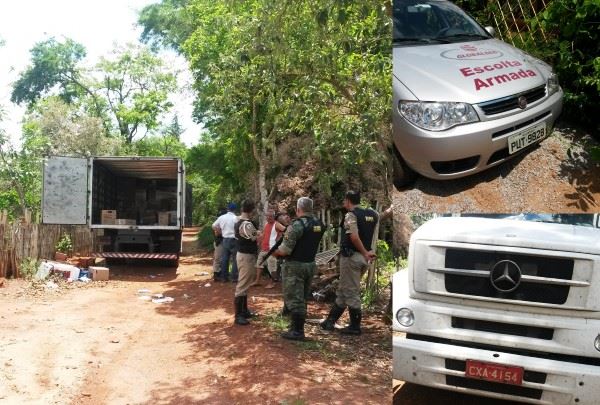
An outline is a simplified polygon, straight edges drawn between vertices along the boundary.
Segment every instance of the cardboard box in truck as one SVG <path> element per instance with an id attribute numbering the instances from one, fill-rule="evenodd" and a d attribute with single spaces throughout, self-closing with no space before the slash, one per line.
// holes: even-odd
<path id="1" fill-rule="evenodd" d="M 105 225 L 112 225 L 116 224 L 117 216 L 117 211 L 115 210 L 102 210 L 101 213 L 101 224 Z"/>
<path id="2" fill-rule="evenodd" d="M 169 224 L 169 212 L 158 212 L 158 224 L 162 226 L 168 226 Z"/>

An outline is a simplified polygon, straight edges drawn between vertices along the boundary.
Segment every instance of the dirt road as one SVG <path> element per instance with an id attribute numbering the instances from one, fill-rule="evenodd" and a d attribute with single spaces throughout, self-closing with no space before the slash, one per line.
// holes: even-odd
<path id="1" fill-rule="evenodd" d="M 491 212 L 498 213 L 531 212 L 600 212 L 600 164 L 592 160 L 590 153 L 591 145 L 598 146 L 597 142 L 587 133 L 564 126 L 559 126 L 549 138 L 545 140 L 531 153 L 517 157 L 508 162 L 478 174 L 460 179 L 445 181 L 436 181 L 420 177 L 410 189 L 395 192 L 393 198 L 395 209 L 403 213 Z"/>
<path id="2" fill-rule="evenodd" d="M 308 325 L 307 332 L 313 340 L 305 343 L 288 342 L 279 338 L 275 327 L 283 322 L 273 315 L 281 306 L 281 298 L 277 291 L 255 288 L 251 307 L 263 315 L 248 327 L 234 326 L 232 310 L 233 284 L 213 283 L 201 272 L 209 272 L 210 258 L 195 256 L 183 260 L 178 269 L 113 267 L 111 281 L 93 283 L 77 288 L 61 285 L 57 290 L 31 289 L 28 282 L 9 280 L 0 293 L 0 402 L 10 404 L 336 404 L 354 403 L 373 404 L 389 403 L 392 397 L 390 388 L 391 338 L 388 327 L 374 317 L 366 316 L 365 333 L 357 339 L 331 334 L 320 334 L 316 325 Z M 175 298 L 173 303 L 157 304 L 139 299 L 136 291 L 143 288 Z M 316 317 L 324 316 L 326 304 L 311 304 L 309 311 Z"/>

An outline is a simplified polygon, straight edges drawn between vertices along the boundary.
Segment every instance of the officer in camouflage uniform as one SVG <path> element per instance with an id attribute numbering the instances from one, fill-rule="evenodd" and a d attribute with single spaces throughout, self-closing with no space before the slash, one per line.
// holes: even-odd
<path id="1" fill-rule="evenodd" d="M 360 284 L 362 276 L 368 267 L 369 262 L 376 256 L 371 247 L 374 233 L 379 217 L 378 213 L 371 209 L 364 209 L 358 206 L 360 202 L 360 192 L 348 191 L 345 196 L 344 205 L 348 212 L 345 216 L 343 226 L 343 234 L 341 243 L 340 276 L 336 299 L 326 320 L 321 323 L 322 330 L 334 331 L 335 324 L 343 313 L 346 307 L 348 307 L 350 319 L 350 325 L 341 330 L 342 334 L 361 335 L 360 325 L 362 317 L 360 291 Z"/>
<path id="2" fill-rule="evenodd" d="M 316 269 L 315 257 L 322 237 L 326 228 L 319 219 L 313 216 L 313 201 L 307 197 L 301 197 L 297 202 L 296 212 L 297 218 L 286 230 L 283 242 L 279 248 L 274 254 L 280 257 L 284 257 L 282 272 L 284 303 L 291 313 L 291 321 L 289 330 L 281 335 L 285 339 L 304 340 L 304 326 L 307 310 L 307 300 L 310 294 L 311 283 Z"/>

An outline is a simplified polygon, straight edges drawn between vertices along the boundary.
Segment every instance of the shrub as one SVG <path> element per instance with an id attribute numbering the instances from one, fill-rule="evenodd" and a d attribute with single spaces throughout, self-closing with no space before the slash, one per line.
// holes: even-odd
<path id="1" fill-rule="evenodd" d="M 55 251 L 59 252 L 67 254 L 67 253 L 72 251 L 73 249 L 73 244 L 70 235 L 65 233 L 62 236 L 55 246 Z"/>

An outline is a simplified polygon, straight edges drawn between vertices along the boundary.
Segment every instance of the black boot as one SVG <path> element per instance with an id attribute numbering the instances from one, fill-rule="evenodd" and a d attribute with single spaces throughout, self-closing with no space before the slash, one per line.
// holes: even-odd
<path id="1" fill-rule="evenodd" d="M 334 303 L 331 308 L 329 313 L 327 317 L 324 321 L 319 324 L 323 330 L 332 331 L 335 329 L 335 325 L 337 321 L 343 313 L 346 307 L 341 307 Z"/>
<path id="2" fill-rule="evenodd" d="M 291 317 L 290 329 L 288 331 L 281 334 L 282 338 L 290 340 L 304 340 L 305 337 L 304 332 L 305 315 L 297 312 L 292 312 Z"/>
<path id="3" fill-rule="evenodd" d="M 256 313 L 249 310 L 247 305 L 247 301 L 248 297 L 247 296 L 243 296 L 243 301 L 242 312 L 242 316 L 247 319 L 256 317 L 257 315 Z"/>
<path id="4" fill-rule="evenodd" d="M 342 334 L 355 335 L 361 335 L 361 330 L 360 326 L 362 317 L 362 313 L 360 308 L 350 308 L 349 306 L 350 324 L 345 328 L 340 331 Z"/>
<path id="5" fill-rule="evenodd" d="M 249 324 L 249 322 L 243 315 L 244 296 L 237 296 L 239 297 L 235 297 L 234 301 L 235 309 L 235 319 L 234 323 L 238 325 L 245 325 Z"/>
<path id="6" fill-rule="evenodd" d="M 284 304 L 281 312 L 281 316 L 287 317 L 287 316 L 291 315 L 291 311 L 290 311 L 285 303 Z"/>

